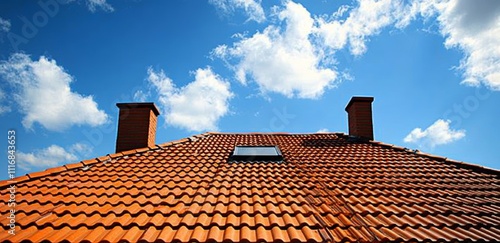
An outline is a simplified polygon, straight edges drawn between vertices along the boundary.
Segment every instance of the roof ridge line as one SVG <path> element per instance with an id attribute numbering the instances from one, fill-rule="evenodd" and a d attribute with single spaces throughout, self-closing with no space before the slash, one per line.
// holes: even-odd
<path id="1" fill-rule="evenodd" d="M 169 147 L 174 145 L 183 143 L 185 142 L 194 141 L 193 138 L 198 139 L 199 139 L 211 136 L 212 135 L 216 133 L 212 132 L 206 132 L 204 133 L 198 134 L 172 141 L 156 145 L 157 146 L 160 148 L 162 148 Z"/>
<path id="2" fill-rule="evenodd" d="M 412 150 L 408 148 L 388 143 L 378 141 L 374 140 L 368 140 L 369 143 L 383 147 L 387 148 L 391 148 L 397 150 L 402 151 L 420 156 L 426 157 L 432 159 L 448 164 L 454 165 L 460 168 L 470 169 L 474 171 L 485 172 L 485 173 L 494 174 L 500 176 L 500 170 L 483 166 L 462 161 L 451 159 L 447 157 L 432 154 L 419 151 L 420 150 Z"/>
<path id="3" fill-rule="evenodd" d="M 83 168 L 86 166 L 90 166 L 101 161 L 99 160 L 107 157 L 112 158 L 108 155 L 94 158 L 87 160 L 82 160 L 78 162 L 74 163 L 70 163 L 55 167 L 45 169 L 45 170 L 29 173 L 10 179 L 0 181 L 0 189 L 3 189 L 4 187 L 19 183 L 24 182 L 43 177 L 50 175 L 55 175 L 67 171 Z"/>
<path id="4" fill-rule="evenodd" d="M 115 153 L 111 154 L 86 160 L 81 160 L 78 162 L 73 163 L 69 163 L 59 166 L 45 169 L 41 171 L 37 171 L 30 173 L 10 179 L 0 181 L 0 189 L 6 186 L 19 183 L 24 182 L 43 177 L 50 175 L 55 175 L 61 173 L 65 171 L 69 171 L 94 165 L 100 162 L 106 162 L 119 157 L 134 153 L 142 153 L 151 149 L 152 148 L 141 148 Z"/>
<path id="5" fill-rule="evenodd" d="M 285 132 L 218 132 L 210 131 L 212 132 L 207 132 L 200 135 L 208 134 L 206 135 L 330 135 L 347 136 L 347 134 L 343 132 L 309 132 L 299 133 L 293 132 L 295 133 Z"/>

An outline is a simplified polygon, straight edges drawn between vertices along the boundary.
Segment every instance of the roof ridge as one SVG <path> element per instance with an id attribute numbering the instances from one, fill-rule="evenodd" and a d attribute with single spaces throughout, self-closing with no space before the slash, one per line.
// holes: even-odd
<path id="1" fill-rule="evenodd" d="M 342 132 L 319 132 L 321 133 L 315 132 L 307 132 L 301 133 L 293 132 L 295 133 L 283 132 L 207 132 L 203 134 L 212 135 L 292 135 L 290 136 L 299 135 L 330 135 L 347 136 L 347 134 Z"/>
<path id="2" fill-rule="evenodd" d="M 65 171 L 68 171 L 86 167 L 91 166 L 100 162 L 106 162 L 110 160 L 122 156 L 126 156 L 120 152 L 121 153 L 108 154 L 104 156 L 98 157 L 92 159 L 84 160 L 74 163 L 70 163 L 40 171 L 24 174 L 26 175 L 16 177 L 11 179 L 0 181 L 0 188 L 2 188 L 9 185 L 18 183 L 28 181 L 50 175 L 55 175 Z M 143 149 L 141 152 L 148 151 Z M 134 149 L 135 152 L 140 149 Z M 129 151 L 123 151 L 126 152 L 131 152 Z"/>
<path id="3" fill-rule="evenodd" d="M 158 145 L 155 145 L 161 148 L 169 147 L 174 145 L 184 143 L 184 142 L 195 141 L 198 139 L 200 139 L 208 137 L 216 133 L 213 132 L 206 132 L 204 133 L 193 135 L 189 137 L 183 138 L 176 140 L 168 142 L 163 143 Z"/>
<path id="4" fill-rule="evenodd" d="M 462 161 L 455 160 L 450 158 L 436 155 L 419 151 L 418 149 L 413 150 L 408 148 L 388 143 L 372 140 L 367 140 L 369 143 L 381 146 L 381 147 L 390 148 L 400 151 L 402 151 L 416 155 L 433 159 L 446 164 L 454 165 L 458 167 L 466 169 L 470 169 L 474 171 L 487 173 L 492 174 L 496 174 L 494 175 L 500 176 L 500 170 L 483 166 Z"/>

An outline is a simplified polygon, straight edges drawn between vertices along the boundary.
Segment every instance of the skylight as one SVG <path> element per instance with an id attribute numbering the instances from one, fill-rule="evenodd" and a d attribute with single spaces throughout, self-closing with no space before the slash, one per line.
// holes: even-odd
<path id="1" fill-rule="evenodd" d="M 282 161 L 283 157 L 280 150 L 279 150 L 278 146 L 236 146 L 229 160 L 236 161 L 263 161 L 261 162 L 270 161 Z"/>

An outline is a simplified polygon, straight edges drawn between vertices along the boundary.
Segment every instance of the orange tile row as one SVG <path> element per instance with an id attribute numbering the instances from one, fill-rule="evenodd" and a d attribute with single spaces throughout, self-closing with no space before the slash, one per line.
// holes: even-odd
<path id="1" fill-rule="evenodd" d="M 155 189 L 149 190 L 140 190 L 136 188 L 128 189 L 124 188 L 118 189 L 112 188 L 108 189 L 98 188 L 100 189 L 82 188 L 77 191 L 66 188 L 59 189 L 55 188 L 46 188 L 37 193 L 31 193 L 27 191 L 22 191 L 18 193 L 18 201 L 27 200 L 27 201 L 34 200 L 43 203 L 49 200 L 62 200 L 67 197 L 77 197 L 95 198 L 101 202 L 119 196 L 124 203 L 137 200 L 139 201 L 143 198 L 152 199 L 152 201 L 162 201 L 167 204 L 172 205 L 176 200 L 184 197 L 188 197 L 187 202 L 197 203 L 201 204 L 207 202 L 214 204 L 221 201 L 223 202 L 228 201 L 238 203 L 243 202 L 247 202 L 251 204 L 258 203 L 266 203 L 268 202 L 290 204 L 292 202 L 305 202 L 304 197 L 309 190 L 305 190 L 293 189 L 294 190 L 282 189 L 280 192 L 277 187 L 272 190 L 259 190 L 255 188 L 248 189 L 244 188 L 240 190 L 236 188 L 229 189 L 225 188 L 218 189 L 214 188 L 207 189 L 202 187 L 196 188 L 187 187 L 183 189 L 177 187 L 173 189 L 165 188 L 159 190 Z"/>
<path id="2" fill-rule="evenodd" d="M 500 234 L 500 229 L 497 227 L 464 227 L 466 228 L 458 227 L 435 227 L 433 226 L 428 228 L 424 227 L 420 227 L 414 228 L 410 227 L 398 228 L 400 227 L 388 228 L 378 228 L 370 227 L 370 231 L 377 237 L 378 241 L 410 242 L 496 242 Z"/>
<path id="3" fill-rule="evenodd" d="M 56 178 L 52 178 L 49 180 L 44 180 L 44 182 L 56 182 L 61 183 L 65 181 L 71 183 L 95 182 L 95 183 L 108 181 L 117 184 L 129 181 L 133 182 L 156 183 L 161 183 L 167 180 L 176 183 L 180 183 L 188 181 L 191 181 L 192 183 L 211 182 L 215 185 L 228 181 L 227 182 L 237 181 L 250 183 L 257 180 L 260 184 L 265 185 L 265 182 L 279 184 L 279 183 L 306 184 L 312 185 L 318 180 L 315 178 L 304 178 L 299 176 L 302 174 L 282 175 L 279 173 L 257 174 L 247 174 L 242 178 L 222 174 L 217 176 L 211 173 L 203 174 L 204 176 L 197 175 L 190 178 L 186 173 L 171 174 L 167 174 L 163 177 L 159 176 L 154 176 L 148 175 L 141 178 L 134 175 L 109 175 L 111 174 L 93 175 L 90 171 L 90 174 L 79 174 L 65 175 L 64 177 Z"/>
<path id="4" fill-rule="evenodd" d="M 373 195 L 384 194 L 388 191 L 393 191 L 390 193 L 401 195 L 418 193 L 427 195 L 433 194 L 463 196 L 472 193 L 476 196 L 494 196 L 498 195 L 498 188 L 491 184 L 492 180 L 480 183 L 475 181 L 463 186 L 455 184 L 449 183 L 430 182 L 425 184 L 414 183 L 410 180 L 406 181 L 396 181 L 389 182 L 382 180 L 373 180 L 359 179 L 356 183 L 345 179 L 339 180 L 329 180 L 323 179 L 328 177 L 300 181 L 299 178 L 291 177 L 271 180 L 267 183 L 263 182 L 256 183 L 250 179 L 246 180 L 229 179 L 229 177 L 225 177 L 217 176 L 211 180 L 195 177 L 190 180 L 188 176 L 183 178 L 177 176 L 162 180 L 160 179 L 145 181 L 135 181 L 132 179 L 122 181 L 112 180 L 116 178 L 109 176 L 102 176 L 100 180 L 98 176 L 93 177 L 85 177 L 80 181 L 61 178 L 56 181 L 46 181 L 44 183 L 20 185 L 18 186 L 21 191 L 25 188 L 41 188 L 50 186 L 60 188 L 68 187 L 72 191 L 75 187 L 80 189 L 85 187 L 94 188 L 122 188 L 133 189 L 131 188 L 144 189 L 177 188 L 184 189 L 189 187 L 196 188 L 207 185 L 214 188 L 234 188 L 238 189 L 249 188 L 256 188 L 260 190 L 265 190 L 287 188 L 313 188 L 319 182 L 323 181 L 327 182 L 328 188 L 332 190 L 337 189 L 343 191 L 348 196 L 353 190 L 370 188 Z M 260 176 L 253 179 L 262 179 Z"/>
<path id="5" fill-rule="evenodd" d="M 172 192 L 174 195 L 191 194 L 183 191 L 195 190 L 197 194 L 200 189 L 210 186 L 209 194 L 217 195 L 221 193 L 227 196 L 234 194 L 245 194 L 274 195 L 279 194 L 283 196 L 289 194 L 293 195 L 295 194 L 304 195 L 304 191 L 315 187 L 315 184 L 311 182 L 306 184 L 300 181 L 296 183 L 282 181 L 278 183 L 274 182 L 267 183 L 263 182 L 258 183 L 254 181 L 253 182 L 232 180 L 233 181 L 225 181 L 221 178 L 217 176 L 222 181 L 214 180 L 209 185 L 208 180 L 204 181 L 190 181 L 188 177 L 178 183 L 170 180 L 157 183 L 152 181 L 146 182 L 141 181 L 135 182 L 128 180 L 118 184 L 111 181 L 97 181 L 96 183 L 89 181 L 68 184 L 62 182 L 58 183 L 50 182 L 34 185 L 30 184 L 20 185 L 18 187 L 20 194 L 32 193 L 33 188 L 39 188 L 35 193 L 48 194 L 65 194 L 70 193 L 76 195 L 82 194 L 89 195 L 93 194 L 98 195 L 106 194 L 110 196 L 114 194 L 122 195 L 127 194 L 145 194 L 149 196 L 159 193 L 164 196 Z M 353 196 L 372 195 L 377 197 L 390 194 L 399 197 L 403 197 L 423 195 L 440 195 L 454 197 L 473 196 L 482 197 L 491 195 L 494 196 L 499 195 L 498 188 L 490 184 L 476 184 L 460 185 L 444 183 L 430 182 L 426 184 L 417 184 L 413 186 L 409 183 L 386 183 L 373 185 L 371 184 L 365 185 L 355 184 L 345 185 L 328 182 L 328 188 L 338 194 L 342 193 L 345 196 Z M 130 190 L 136 190 L 134 193 Z"/>
<path id="6" fill-rule="evenodd" d="M 254 195 L 251 197 L 245 196 L 239 197 L 235 195 L 226 196 L 221 194 L 217 196 L 212 195 L 204 196 L 200 194 L 194 195 L 181 194 L 181 196 L 177 197 L 172 194 L 165 197 L 161 197 L 157 195 L 149 197 L 143 195 L 133 196 L 127 195 L 123 196 L 115 195 L 112 196 L 100 195 L 101 196 L 93 195 L 88 196 L 84 195 L 75 196 L 71 194 L 69 195 L 40 196 L 40 195 L 27 194 L 17 199 L 18 203 L 60 204 L 61 205 L 73 202 L 76 204 L 96 204 L 100 205 L 109 204 L 115 205 L 120 204 L 130 205 L 135 202 L 141 205 L 145 205 L 147 204 L 173 206 L 181 202 L 187 204 L 208 204 L 213 205 L 218 204 L 229 205 L 230 202 L 244 202 L 250 205 L 260 204 L 263 205 L 271 204 L 276 205 L 282 204 L 286 205 L 301 204 L 307 203 L 306 199 L 300 196 L 295 197 L 289 196 L 284 197 L 280 196 L 274 196 L 266 195 L 262 197 L 258 195 Z M 1 210 L 5 210 L 3 206 Z M 244 201 L 241 200 L 242 197 Z"/>
<path id="7" fill-rule="evenodd" d="M 400 227 L 398 228 L 414 227 L 412 228 L 421 227 L 429 228 L 431 226 L 440 228 L 445 227 L 453 228 L 458 227 L 493 227 L 500 224 L 500 215 L 481 215 L 481 216 L 461 214 L 448 214 L 424 215 L 414 214 L 416 215 L 406 214 L 400 216 L 393 214 L 389 216 L 385 216 L 384 214 L 379 214 L 375 216 L 368 214 L 363 217 L 363 219 L 369 226 L 379 228 L 385 227 L 388 228 Z"/>
<path id="8" fill-rule="evenodd" d="M 100 165 L 96 165 L 91 168 L 94 174 L 103 174 L 111 172 L 120 175 L 128 173 L 133 173 L 140 176 L 153 175 L 153 176 L 162 175 L 166 175 L 172 173 L 189 173 L 186 175 L 191 176 L 195 173 L 205 173 L 218 171 L 212 166 L 216 163 L 200 163 L 199 161 L 193 162 L 178 162 L 170 166 L 143 168 L 134 166 L 132 167 L 123 167 L 123 165 L 130 166 L 131 165 L 122 161 L 117 161 L 112 164 Z M 256 164 L 246 163 L 249 165 L 259 165 L 252 167 L 242 167 L 243 163 L 229 163 L 226 165 L 238 165 L 238 167 L 228 167 L 220 168 L 221 172 L 231 171 L 233 173 L 249 173 L 253 172 L 258 173 L 273 173 L 300 172 L 296 170 L 297 168 L 288 164 L 281 164 L 286 166 L 272 168 L 271 166 L 268 167 L 261 163 L 254 163 Z M 120 166 L 116 165 L 120 163 Z M 272 165 L 278 165 L 277 163 Z"/>
<path id="9" fill-rule="evenodd" d="M 167 224 L 174 227 L 180 225 L 176 223 L 183 223 L 187 226 L 200 224 L 205 227 L 215 223 L 222 228 L 227 223 L 237 228 L 240 224 L 252 227 L 259 225 L 267 227 L 276 225 L 281 227 L 290 226 L 297 227 L 304 224 L 311 226 L 318 224 L 313 215 L 297 213 L 293 214 L 284 214 L 274 213 L 265 214 L 259 213 L 250 214 L 244 213 L 233 213 L 240 210 L 228 210 L 225 214 L 203 207 L 181 207 L 177 209 L 165 208 L 150 208 L 148 213 L 136 208 L 134 213 L 134 207 L 104 205 L 101 210 L 108 213 L 101 213 L 92 205 L 80 211 L 76 207 L 72 214 L 61 206 L 42 215 L 37 212 L 29 214 L 18 212 L 18 223 L 26 227 L 36 221 L 37 226 L 47 223 L 58 228 L 68 225 L 73 228 L 81 225 L 92 225 L 101 222 L 108 222 L 108 226 L 117 223 L 123 226 L 135 224 L 136 222 L 130 218 L 142 218 L 147 220 L 138 222 L 137 225 L 146 224 L 156 218 L 153 224 Z M 480 215 L 468 215 L 464 213 L 456 213 L 445 211 L 445 213 L 425 214 L 410 213 L 406 212 L 398 214 L 392 213 L 384 214 L 380 213 L 370 214 L 363 214 L 363 220 L 373 227 L 393 227 L 446 226 L 450 227 L 459 226 L 472 226 L 476 225 L 490 226 L 500 224 L 500 214 L 494 214 L 484 213 Z M 326 214 L 320 210 L 321 215 L 316 215 L 327 227 L 343 227 L 356 225 L 351 217 L 343 214 Z M 5 225 L 8 223 L 8 219 L 4 219 L 1 224 Z M 96 221 L 87 221 L 94 217 Z M 227 217 L 227 221 L 220 220 Z"/>
<path id="10" fill-rule="evenodd" d="M 344 197 L 349 203 L 354 204 L 361 204 L 365 205 L 370 204 L 395 204 L 399 205 L 404 204 L 424 203 L 429 204 L 455 204 L 459 205 L 464 204 L 500 203 L 500 199 L 493 193 L 489 196 L 473 195 L 467 196 L 466 194 L 458 195 L 449 195 L 443 194 L 439 195 L 433 194 L 401 194 L 393 196 L 367 196 L 361 195 Z"/>
<path id="11" fill-rule="evenodd" d="M 274 204 L 270 203 L 266 204 L 253 204 L 243 203 L 240 205 L 233 203 L 224 204 L 220 203 L 212 204 L 208 203 L 200 204 L 186 204 L 181 202 L 172 205 L 160 204 L 139 204 L 137 201 L 130 204 L 125 204 L 121 203 L 113 204 L 106 203 L 102 204 L 88 204 L 84 202 L 77 204 L 73 202 L 67 202 L 67 204 L 59 204 L 56 206 L 53 204 L 42 204 L 35 202 L 21 202 L 16 207 L 16 211 L 27 214 L 52 212 L 59 215 L 68 214 L 75 215 L 81 213 L 89 215 L 94 214 L 99 214 L 104 216 L 108 214 L 113 213 L 120 215 L 125 213 L 133 215 L 137 215 L 141 213 L 153 214 L 160 213 L 167 215 L 172 214 L 182 214 L 189 213 L 197 215 L 203 213 L 210 215 L 221 214 L 221 215 L 236 214 L 236 215 L 247 214 L 254 216 L 258 214 L 267 216 L 272 214 L 282 216 L 286 214 L 291 215 L 302 214 L 308 216 L 312 214 L 313 208 L 307 204 Z M 344 211 L 337 211 L 330 209 L 324 213 L 338 215 Z M 6 213 L 9 209 L 2 211 Z"/>
<path id="12" fill-rule="evenodd" d="M 312 214 L 308 216 L 301 214 L 291 215 L 287 214 L 280 216 L 273 214 L 266 215 L 258 214 L 254 215 L 244 214 L 237 215 L 233 214 L 224 215 L 220 214 L 209 215 L 205 213 L 201 213 L 196 215 L 190 213 L 180 214 L 166 214 L 158 213 L 151 215 L 144 213 L 133 215 L 127 213 L 119 215 L 112 212 L 106 215 L 94 214 L 89 215 L 85 214 L 58 214 L 54 213 L 40 214 L 36 213 L 27 215 L 23 213 L 18 213 L 16 217 L 17 218 L 16 225 L 26 228 L 34 225 L 40 228 L 50 227 L 57 228 L 69 227 L 75 229 L 85 226 L 90 227 L 104 226 L 106 229 L 117 224 L 125 228 L 133 226 L 144 227 L 152 225 L 158 228 L 169 226 L 175 228 L 183 226 L 190 228 L 201 226 L 206 229 L 215 226 L 222 228 L 230 226 L 239 229 L 246 226 L 251 229 L 255 229 L 262 226 L 267 229 L 277 226 L 281 228 L 286 228 L 290 227 L 299 228 L 307 226 L 311 228 L 320 228 L 321 226 L 316 216 Z M 351 220 L 344 216 L 336 216 L 330 215 L 324 219 L 327 225 L 345 228 L 349 226 L 354 226 Z M 2 219 L 2 225 L 8 225 L 8 219 Z"/>
<path id="13" fill-rule="evenodd" d="M 353 196 L 370 195 L 380 197 L 380 196 L 389 195 L 388 197 L 400 197 L 417 196 L 413 193 L 418 192 L 419 195 L 428 195 L 437 190 L 447 190 L 454 191 L 458 190 L 469 191 L 488 191 L 497 192 L 499 188 L 486 184 L 477 184 L 459 185 L 448 183 L 438 183 L 434 182 L 424 183 L 416 183 L 414 184 L 410 182 L 403 183 L 379 184 L 375 185 L 357 184 L 352 184 L 349 186 L 339 186 L 333 182 L 327 183 L 327 188 L 339 195 L 348 196 Z M 449 195 L 451 197 L 458 195 Z"/>
<path id="14" fill-rule="evenodd" d="M 262 227 L 253 230 L 246 226 L 239 229 L 230 227 L 222 229 L 215 226 L 209 229 L 199 226 L 193 229 L 184 226 L 178 229 L 167 227 L 159 229 L 153 226 L 142 228 L 135 226 L 125 229 L 119 226 L 115 226 L 109 230 L 101 226 L 94 228 L 81 227 L 77 230 L 66 227 L 59 229 L 48 227 L 41 229 L 32 226 L 25 229 L 18 228 L 15 236 L 9 238 L 3 242 L 19 242 L 27 239 L 31 242 L 39 242 L 43 240 L 50 242 L 59 242 L 63 240 L 70 242 L 79 242 L 83 241 L 94 242 L 185 242 L 312 242 L 320 242 L 391 241 L 416 241 L 420 242 L 431 241 L 437 242 L 441 241 L 452 242 L 458 239 L 465 241 L 497 241 L 500 231 L 497 227 L 457 228 L 443 227 L 420 227 L 414 228 L 410 227 L 400 228 L 354 228 L 326 230 L 316 230 L 305 227 L 300 229 L 292 228 L 282 229 L 276 226 L 269 230 Z M 4 230 L 0 235 L 0 239 L 5 239 L 7 234 Z"/>
<path id="15" fill-rule="evenodd" d="M 16 235 L 3 242 L 18 242 L 28 239 L 32 242 L 39 242 L 43 240 L 50 242 L 59 242 L 64 240 L 68 242 L 80 242 L 84 241 L 91 242 L 190 242 L 295 242 L 324 242 L 325 240 L 318 230 L 307 227 L 297 228 L 292 227 L 286 228 L 275 227 L 268 229 L 261 227 L 254 229 L 245 226 L 239 229 L 229 226 L 225 228 L 220 228 L 216 226 L 206 229 L 200 226 L 193 228 L 189 228 L 185 226 L 175 229 L 168 226 L 159 228 L 154 226 L 144 227 L 140 227 L 134 226 L 130 228 L 123 228 L 118 226 L 108 229 L 102 226 L 94 228 L 81 227 L 75 230 L 68 227 L 57 229 L 50 227 L 46 227 L 40 230 L 34 226 L 24 229 L 18 229 Z M 5 232 L 0 232 L 0 239 L 5 239 Z"/>
<path id="16" fill-rule="evenodd" d="M 357 213 L 361 214 L 363 217 L 367 215 L 375 215 L 382 214 L 386 216 L 395 215 L 403 215 L 407 214 L 409 215 L 446 214 L 452 214 L 482 215 L 486 214 L 493 215 L 498 215 L 500 211 L 500 204 L 467 205 L 449 204 L 424 204 L 404 205 L 390 204 L 386 205 L 382 204 L 367 204 L 365 205 L 357 203 L 359 204 L 351 204 L 350 207 Z"/>

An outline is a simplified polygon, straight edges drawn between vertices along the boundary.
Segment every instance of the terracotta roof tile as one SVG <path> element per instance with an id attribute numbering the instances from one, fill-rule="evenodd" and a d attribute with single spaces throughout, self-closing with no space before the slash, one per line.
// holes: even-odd
<path id="1" fill-rule="evenodd" d="M 161 230 L 157 230 L 154 226 L 150 226 L 145 228 L 145 231 L 138 242 L 154 242 L 158 239 L 161 240 L 159 237 Z M 144 226 L 142 225 L 140 226 L 144 228 Z"/>
<path id="2" fill-rule="evenodd" d="M 412 241 L 495 241 L 500 239 L 500 172 L 486 168 L 374 141 L 354 141 L 344 134 L 240 134 L 207 133 L 153 147 L 126 151 L 30 174 L 16 178 L 16 235 L 8 235 L 7 230 L 8 218 L 1 218 L 4 231 L 0 233 L 0 241 L 13 242 L 28 241 L 67 242 L 173 242 L 259 242 L 333 242 Z M 235 145 L 278 145 L 284 156 L 285 163 L 260 162 L 246 163 L 228 161 L 228 157 Z M 2 201 L 7 201 L 9 181 L 1 181 Z M 3 216 L 10 210 L 4 202 L 0 207 Z"/>
<path id="3" fill-rule="evenodd" d="M 67 169 L 70 170 L 83 167 L 85 165 L 80 162 L 77 163 L 69 164 L 63 166 Z"/>

